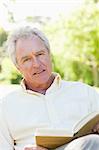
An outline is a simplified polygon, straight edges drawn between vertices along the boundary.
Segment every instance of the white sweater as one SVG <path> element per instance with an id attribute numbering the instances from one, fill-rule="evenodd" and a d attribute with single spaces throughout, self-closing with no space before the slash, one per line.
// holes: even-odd
<path id="1" fill-rule="evenodd" d="M 35 144 L 35 139 L 34 134 L 36 129 L 41 127 L 62 128 L 68 129 L 69 131 L 72 130 L 73 126 L 82 118 L 87 115 L 91 112 L 99 110 L 99 96 L 97 92 L 91 87 L 85 84 L 78 82 L 69 82 L 61 80 L 60 76 L 58 75 L 57 75 L 54 81 L 48 90 L 47 90 L 45 95 L 25 89 L 25 85 L 24 88 L 20 88 L 6 96 L 2 101 L 0 105 L 0 150 L 22 150 L 22 148 L 26 145 L 31 144 Z M 15 146 L 14 144 L 14 140 L 16 144 Z"/>

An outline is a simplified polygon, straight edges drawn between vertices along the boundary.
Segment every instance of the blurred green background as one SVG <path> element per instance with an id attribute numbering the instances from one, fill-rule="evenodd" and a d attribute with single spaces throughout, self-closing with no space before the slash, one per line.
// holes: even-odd
<path id="1" fill-rule="evenodd" d="M 53 71 L 58 72 L 61 74 L 62 78 L 66 80 L 81 81 L 93 86 L 99 87 L 99 0 L 91 0 L 93 1 L 86 0 L 85 2 L 79 10 L 75 11 L 75 13 L 69 17 L 65 16 L 65 13 L 64 15 L 60 15 L 58 19 L 54 21 L 48 18 L 42 19 L 42 17 L 38 17 L 28 16 L 26 19 L 27 22 L 32 23 L 38 23 L 43 31 L 50 41 L 52 53 Z M 22 77 L 20 74 L 16 69 L 10 60 L 6 51 L 6 43 L 7 37 L 10 31 L 6 31 L 1 25 L 0 28 L 0 84 L 19 84 Z M 10 21 L 16 23 L 14 19 L 13 13 L 9 12 L 8 13 L 8 14 Z"/>

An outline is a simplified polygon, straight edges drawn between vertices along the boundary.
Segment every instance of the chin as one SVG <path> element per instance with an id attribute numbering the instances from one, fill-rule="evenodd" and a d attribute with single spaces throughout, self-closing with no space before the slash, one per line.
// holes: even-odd
<path id="1" fill-rule="evenodd" d="M 46 83 L 45 84 L 49 81 L 50 77 L 43 77 L 37 80 L 38 84 L 42 83 L 40 84 L 42 84 Z"/>

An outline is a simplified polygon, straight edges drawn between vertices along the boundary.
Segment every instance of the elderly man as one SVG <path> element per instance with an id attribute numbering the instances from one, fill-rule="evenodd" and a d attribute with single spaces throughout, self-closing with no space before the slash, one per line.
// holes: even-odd
<path id="1" fill-rule="evenodd" d="M 89 86 L 85 84 L 78 82 L 69 82 L 62 80 L 59 74 L 52 72 L 51 56 L 49 43 L 47 39 L 43 33 L 37 29 L 27 26 L 16 30 L 9 36 L 8 41 L 8 47 L 9 53 L 13 62 L 17 68 L 23 75 L 23 79 L 21 84 L 22 88 L 21 87 L 15 91 L 9 94 L 1 101 L 0 108 L 0 150 L 46 150 L 46 148 L 42 147 L 36 145 L 35 140 L 34 133 L 37 128 L 65 128 L 70 131 L 75 123 L 85 116 L 94 111 L 99 111 L 99 95 Z M 57 148 L 59 150 L 99 150 L 99 136 L 94 134 L 92 135 L 86 136 L 75 140 L 64 146 Z M 95 131 L 99 132 L 99 125 L 97 124 L 94 129 Z"/>

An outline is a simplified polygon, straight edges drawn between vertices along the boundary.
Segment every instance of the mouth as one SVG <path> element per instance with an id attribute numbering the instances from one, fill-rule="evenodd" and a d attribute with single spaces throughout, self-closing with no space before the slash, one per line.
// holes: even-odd
<path id="1" fill-rule="evenodd" d="M 37 72 L 32 75 L 35 75 L 33 76 L 38 75 L 46 71 L 45 69 L 39 72 Z"/>

